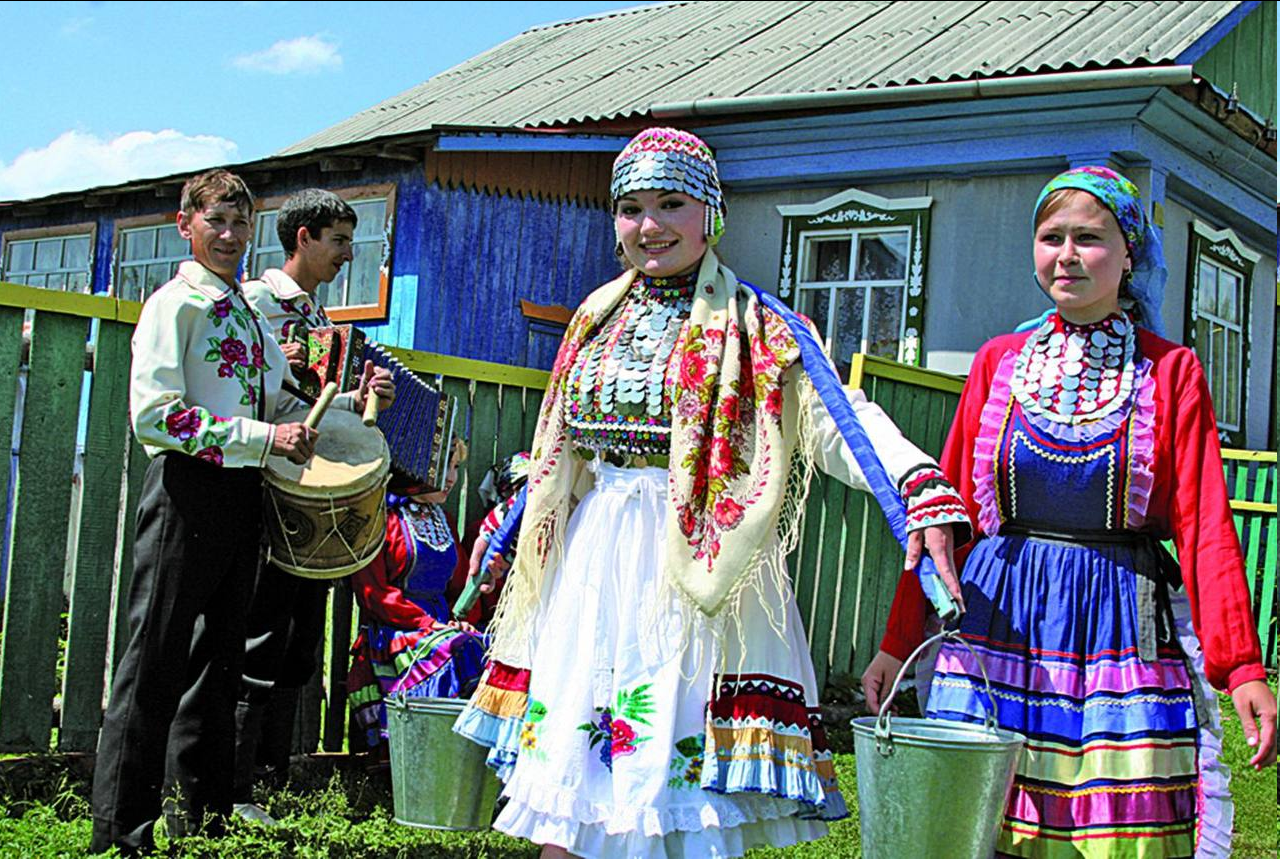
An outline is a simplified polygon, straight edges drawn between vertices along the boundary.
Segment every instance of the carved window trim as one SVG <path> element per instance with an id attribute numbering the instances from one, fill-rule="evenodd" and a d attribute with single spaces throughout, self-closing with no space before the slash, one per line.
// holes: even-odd
<path id="1" fill-rule="evenodd" d="M 927 256 L 933 198 L 928 196 L 891 199 L 855 188 L 850 188 L 811 204 L 781 205 L 776 207 L 783 221 L 783 240 L 779 276 L 779 296 L 793 306 L 797 304 L 801 287 L 801 266 L 804 262 L 807 243 L 816 239 L 852 237 L 851 250 L 862 237 L 890 231 L 906 230 L 908 253 L 904 280 L 904 299 L 899 332 L 898 362 L 919 366 L 922 362 Z M 852 273 L 847 287 L 853 287 Z M 832 332 L 822 332 L 825 338 Z"/>

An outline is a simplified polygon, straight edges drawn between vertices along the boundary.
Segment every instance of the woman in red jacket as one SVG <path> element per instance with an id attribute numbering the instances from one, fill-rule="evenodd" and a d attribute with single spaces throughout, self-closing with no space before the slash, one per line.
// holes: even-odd
<path id="1" fill-rule="evenodd" d="M 1230 691 L 1259 768 L 1275 763 L 1275 700 L 1266 683 L 1237 538 L 1229 510 L 1213 410 L 1204 376 L 1194 351 L 1158 337 L 1164 272 L 1161 248 L 1132 183 L 1107 168 L 1084 167 L 1059 175 L 1043 189 L 1035 211 L 1034 251 L 1037 279 L 1057 307 L 1035 330 L 994 338 L 976 355 L 941 462 L 978 525 L 961 573 L 967 611 L 960 628 L 991 674 L 999 723 L 1029 737 L 1008 805 L 998 850 L 1000 856 L 1216 856 L 1229 845 L 1230 823 L 1214 813 L 1208 798 L 1221 789 L 1211 714 L 1196 686 L 1196 644 L 1203 643 L 1203 671 L 1214 687 Z M 870 704 L 877 704 L 902 661 L 924 637 L 927 607 L 913 575 L 902 580 L 882 648 L 863 678 Z M 965 647 L 947 642 L 939 652 L 926 707 L 931 717 L 980 722 L 982 672 Z M 1187 604 L 1200 642 L 1189 632 L 1179 640 L 1174 604 Z M 1172 537 L 1179 561 L 1175 563 L 1159 544 Z"/>

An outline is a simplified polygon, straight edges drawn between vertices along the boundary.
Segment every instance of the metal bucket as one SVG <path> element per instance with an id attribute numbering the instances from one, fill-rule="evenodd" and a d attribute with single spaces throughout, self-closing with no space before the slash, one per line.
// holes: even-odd
<path id="1" fill-rule="evenodd" d="M 979 657 L 957 632 L 946 631 L 926 641 L 906 660 L 877 716 L 853 719 L 863 859 L 900 859 L 904 857 L 950 857 L 954 859 L 989 859 L 994 851 L 1019 756 L 1027 739 L 1023 735 L 996 727 L 989 680 Z M 890 717 L 890 705 L 907 669 L 925 648 L 942 638 L 958 641 L 970 649 L 983 672 L 987 695 L 980 695 L 987 713 L 984 726 L 934 719 Z"/>
<path id="2" fill-rule="evenodd" d="M 465 700 L 442 698 L 413 698 L 397 695 L 386 699 L 387 721 L 395 821 L 405 825 L 442 830 L 480 830 L 489 828 L 500 786 L 498 779 L 485 764 L 487 749 L 453 732 L 452 726 L 466 704 Z"/>

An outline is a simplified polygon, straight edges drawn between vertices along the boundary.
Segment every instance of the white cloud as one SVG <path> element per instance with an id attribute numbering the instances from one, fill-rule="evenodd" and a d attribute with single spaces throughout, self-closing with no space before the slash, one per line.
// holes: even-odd
<path id="1" fill-rule="evenodd" d="M 343 61 L 336 43 L 319 35 L 278 41 L 269 48 L 259 52 L 236 56 L 232 61 L 234 66 L 246 70 L 281 75 L 298 73 L 307 74 L 341 69 Z"/>
<path id="2" fill-rule="evenodd" d="M 63 133 L 46 147 L 24 151 L 8 164 L 0 160 L 0 200 L 26 199 L 66 191 L 78 190 L 136 179 L 157 177 L 226 163 L 233 160 L 238 147 L 234 141 L 211 135 L 187 135 L 172 129 L 159 131 L 132 131 L 110 139 L 75 130 Z"/>
<path id="3" fill-rule="evenodd" d="M 61 35 L 66 36 L 75 36 L 87 30 L 95 22 L 93 17 L 83 16 L 85 17 L 75 17 L 64 21 L 60 28 Z"/>

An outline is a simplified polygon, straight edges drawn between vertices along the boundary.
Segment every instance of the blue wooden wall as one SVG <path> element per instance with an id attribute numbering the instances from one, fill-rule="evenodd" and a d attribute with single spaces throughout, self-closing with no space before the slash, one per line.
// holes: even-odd
<path id="1" fill-rule="evenodd" d="M 390 319 L 384 326 L 363 326 L 374 338 L 421 350 L 501 363 L 549 368 L 554 356 L 552 338 L 529 336 L 529 326 L 520 311 L 519 300 L 575 307 L 593 288 L 618 274 L 611 220 L 605 211 L 573 203 L 549 202 L 431 186 L 418 185 L 406 187 L 402 183 L 398 203 Z"/>
<path id="2" fill-rule="evenodd" d="M 369 158 L 360 171 L 322 173 L 313 165 L 272 172 L 269 183 L 249 182 L 259 199 L 289 194 L 306 187 L 346 188 L 393 182 L 396 188 L 389 313 L 386 320 L 360 324 L 374 340 L 392 345 L 482 360 L 548 369 L 553 361 L 557 337 L 533 334 L 520 311 L 519 300 L 575 307 L 594 287 L 618 274 L 611 220 L 606 210 L 578 204 L 536 200 L 426 185 L 421 166 Z M 161 199 L 148 189 L 123 195 L 111 206 L 86 207 L 80 199 L 67 200 L 40 214 L 20 216 L 0 211 L 0 231 L 86 222 L 97 223 L 92 291 L 105 294 L 110 283 L 115 221 L 120 218 L 174 211 L 178 199 Z"/>

